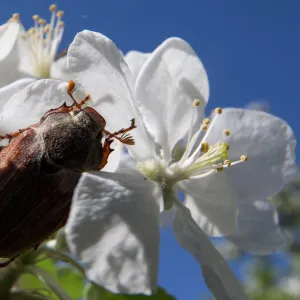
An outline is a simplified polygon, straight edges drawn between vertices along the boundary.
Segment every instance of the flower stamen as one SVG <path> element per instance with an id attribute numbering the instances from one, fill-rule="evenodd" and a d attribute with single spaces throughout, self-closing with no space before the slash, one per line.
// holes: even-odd
<path id="1" fill-rule="evenodd" d="M 230 136 L 230 131 L 226 129 L 223 130 L 223 131 L 226 136 Z"/>
<path id="2" fill-rule="evenodd" d="M 207 138 L 216 122 L 216 121 L 218 117 L 222 112 L 222 110 L 221 108 L 217 108 L 213 111 L 215 111 L 215 115 L 212 121 L 209 125 L 202 125 L 200 129 L 200 131 L 196 132 L 197 136 L 195 137 L 194 142 L 195 143 L 199 135 L 202 130 L 206 132 L 202 140 L 198 146 L 189 158 L 183 163 L 183 167 L 188 167 L 188 166 L 193 164 L 199 157 L 199 156 L 201 153 L 201 149 L 203 141 L 207 140 Z M 192 147 L 188 147 L 192 149 L 194 146 L 194 144 L 193 143 Z M 207 124 L 207 120 L 205 120 L 206 122 Z"/>
<path id="3" fill-rule="evenodd" d="M 160 160 L 154 159 L 138 163 L 137 168 L 144 176 L 160 184 L 163 191 L 169 191 L 178 182 L 182 180 L 197 179 L 203 178 L 212 174 L 218 173 L 239 163 L 247 161 L 248 157 L 246 155 L 242 155 L 238 161 L 232 161 L 228 159 L 229 155 L 229 145 L 223 141 L 217 141 L 214 145 L 207 142 L 209 134 L 211 133 L 216 122 L 222 112 L 222 108 L 215 108 L 212 120 L 208 119 L 209 118 L 204 119 L 199 129 L 193 134 L 192 133 L 195 117 L 197 112 L 195 110 L 192 117 L 190 129 L 188 133 L 188 136 L 186 148 L 180 160 L 170 163 L 161 156 Z M 193 107 L 196 108 L 200 105 L 200 100 L 194 100 Z M 228 136 L 231 134 L 228 129 L 223 129 L 222 133 Z M 167 203 L 167 208 L 171 207 L 173 200 Z M 200 141 L 200 135 L 204 132 L 204 134 Z M 165 198 L 171 199 L 169 196 Z"/>
<path id="4" fill-rule="evenodd" d="M 64 24 L 61 20 L 63 15 L 63 11 L 56 11 L 57 9 L 56 5 L 52 4 L 49 8 L 51 15 L 50 23 L 48 25 L 45 20 L 39 17 L 39 15 L 33 15 L 34 27 L 30 28 L 24 35 L 23 38 L 26 44 L 29 51 L 29 58 L 32 68 L 32 75 L 42 78 L 49 78 L 51 66 L 55 59 L 55 56 L 57 51 L 63 34 Z"/>

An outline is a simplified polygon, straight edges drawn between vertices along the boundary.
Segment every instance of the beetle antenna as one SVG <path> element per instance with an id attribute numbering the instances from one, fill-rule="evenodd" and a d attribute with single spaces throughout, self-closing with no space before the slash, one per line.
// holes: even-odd
<path id="1" fill-rule="evenodd" d="M 80 104 L 76 101 L 73 95 L 73 93 L 74 93 L 76 89 L 76 85 L 74 81 L 72 80 L 71 79 L 68 83 L 67 88 L 67 94 L 70 96 L 74 103 L 75 107 L 79 108 L 80 110 L 81 108 Z"/>
<path id="2" fill-rule="evenodd" d="M 68 95 L 70 96 L 74 103 L 75 107 L 81 109 L 82 105 L 86 104 L 84 103 L 86 102 L 90 99 L 90 95 L 88 95 L 79 103 L 76 101 L 73 95 L 73 93 L 74 93 L 76 89 L 76 85 L 74 81 L 72 80 L 71 79 L 68 83 L 67 90 Z"/>

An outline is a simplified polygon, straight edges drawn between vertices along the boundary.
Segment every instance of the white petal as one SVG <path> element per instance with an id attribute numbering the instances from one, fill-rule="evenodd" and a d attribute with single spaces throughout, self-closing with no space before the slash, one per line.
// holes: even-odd
<path id="1" fill-rule="evenodd" d="M 248 299 L 241 285 L 222 256 L 216 249 L 202 230 L 197 225 L 191 216 L 190 211 L 184 207 L 179 207 L 174 222 L 174 233 L 180 245 L 186 250 L 194 256 L 196 260 L 200 263 L 205 281 L 208 286 L 217 300 L 244 300 Z"/>
<path id="2" fill-rule="evenodd" d="M 25 53 L 20 54 L 19 43 L 20 39 L 18 37 L 19 34 L 22 34 L 23 30 L 22 25 L 16 22 L 10 22 L 5 24 L 0 27 L 0 67 L 1 71 L 0 76 L 0 88 L 15 81 L 21 78 L 28 77 L 28 74 L 26 74 L 19 69 L 20 65 L 21 57 L 28 55 Z"/>
<path id="3" fill-rule="evenodd" d="M 134 103 L 131 74 L 125 61 L 119 50 L 111 40 L 99 33 L 89 31 L 85 31 L 78 33 L 69 48 L 67 61 L 69 71 L 74 81 L 83 87 L 86 92 L 91 95 L 93 105 L 97 110 L 105 119 L 107 123 L 107 130 L 113 132 L 122 128 L 129 126 L 132 118 L 136 119 L 137 128 L 129 133 L 135 137 L 136 145 L 129 147 L 129 150 L 137 159 L 142 160 L 151 158 L 154 147 L 150 140 Z"/>
<path id="4" fill-rule="evenodd" d="M 27 78 L 23 78 L 25 79 L 21 79 L 10 84 L 1 88 L 0 89 L 0 112 L 1 112 L 3 108 L 8 101 L 13 95 L 14 94 L 20 91 L 25 88 L 28 84 L 33 82 L 36 79 Z"/>
<path id="5" fill-rule="evenodd" d="M 262 201 L 256 201 L 253 203 L 241 204 L 239 207 L 239 212 L 238 216 L 237 227 L 235 231 L 226 238 L 235 244 L 239 247 L 256 255 L 262 255 L 271 253 L 279 250 L 287 244 L 287 238 L 283 231 L 280 228 L 278 224 L 278 215 L 274 206 L 270 204 L 267 200 Z"/>
<path id="6" fill-rule="evenodd" d="M 0 61 L 1 61 L 7 57 L 11 52 L 16 43 L 21 27 L 20 23 L 18 22 L 8 22 L 0 27 Z"/>
<path id="7" fill-rule="evenodd" d="M 29 84 L 23 89 L 13 95 L 4 106 L 0 116 L 0 127 L 2 131 L 9 133 L 28 126 L 38 122 L 45 112 L 46 112 L 50 109 L 56 108 L 60 106 L 65 102 L 71 104 L 72 102 L 67 94 L 66 89 L 67 83 L 55 80 L 48 79 L 44 80 L 37 80 Z"/>
<path id="8" fill-rule="evenodd" d="M 138 75 L 142 67 L 146 60 L 150 55 L 150 53 L 144 53 L 136 51 L 130 51 L 124 56 L 126 63 L 127 63 L 132 75 L 133 81 L 135 84 Z"/>
<path id="9" fill-rule="evenodd" d="M 184 189 L 186 193 L 184 204 L 190 209 L 192 216 L 200 228 L 209 236 L 223 236 L 228 234 L 235 230 L 237 214 L 237 206 L 236 199 L 230 185 L 227 181 L 226 177 L 223 172 L 215 174 L 200 179 L 190 180 L 184 181 L 181 185 Z"/>
<path id="10" fill-rule="evenodd" d="M 255 201 L 258 199 L 264 199 L 276 194 L 289 182 L 293 179 L 298 172 L 298 168 L 295 162 L 295 149 L 296 141 L 293 132 L 287 123 L 281 119 L 264 112 L 241 109 L 225 109 L 218 119 L 207 140 L 210 143 L 214 143 L 220 139 L 226 141 L 230 146 L 229 157 L 232 161 L 238 160 L 243 153 L 248 156 L 249 160 L 242 164 L 226 169 L 224 173 L 227 175 L 230 182 L 237 197 L 241 201 Z M 229 137 L 225 137 L 223 133 L 223 129 L 228 129 L 231 133 Z"/>
<path id="11" fill-rule="evenodd" d="M 113 172 L 117 170 L 120 162 L 122 149 L 123 149 L 123 145 L 119 142 L 114 142 L 111 146 L 112 149 L 114 150 L 109 156 L 107 164 L 101 171 L 109 172 Z"/>
<path id="12" fill-rule="evenodd" d="M 122 151 L 121 154 L 120 159 L 117 170 L 118 173 L 125 174 L 134 178 L 143 178 L 144 181 L 149 180 L 145 177 L 141 177 L 141 174 L 136 168 L 137 163 L 128 152 Z M 164 211 L 164 204 L 163 197 L 158 197 L 155 199 L 159 208 L 159 211 L 162 212 Z M 154 184 L 154 189 L 157 189 L 156 193 L 159 194 L 161 193 L 161 189 L 160 185 L 156 184 Z"/>
<path id="13" fill-rule="evenodd" d="M 67 56 L 63 56 L 52 64 L 51 67 L 51 78 L 58 79 L 66 81 L 70 80 L 69 76 L 70 78 L 69 72 L 67 68 Z"/>
<path id="14" fill-rule="evenodd" d="M 162 196 L 154 194 L 153 184 L 149 181 L 125 175 L 100 172 L 84 173 L 75 191 L 70 214 L 66 227 L 66 236 L 71 251 L 85 267 L 88 279 L 113 292 L 128 293 L 144 293 L 149 294 L 156 289 L 158 267 L 159 243 L 159 215 L 158 206 L 153 198 Z"/>
<path id="15" fill-rule="evenodd" d="M 151 55 L 143 66 L 137 79 L 136 86 L 136 96 L 143 119 L 149 132 L 153 135 L 155 139 L 163 148 L 166 157 L 169 159 L 174 146 L 187 132 L 190 128 L 193 110 L 192 103 L 195 98 L 201 99 L 201 105 L 197 108 L 198 116 L 198 120 L 202 118 L 204 106 L 208 99 L 208 81 L 206 72 L 201 62 L 191 47 L 184 41 L 178 38 L 170 38 L 161 44 Z"/>
<path id="16" fill-rule="evenodd" d="M 19 38 L 16 47 L 17 48 L 19 55 L 18 53 L 19 59 L 19 70 L 28 76 L 30 75 L 33 76 L 32 74 L 34 73 L 34 65 L 32 61 L 36 59 L 35 54 L 34 56 L 27 41 L 21 38 Z M 25 30 L 24 33 L 22 34 L 25 34 Z"/>

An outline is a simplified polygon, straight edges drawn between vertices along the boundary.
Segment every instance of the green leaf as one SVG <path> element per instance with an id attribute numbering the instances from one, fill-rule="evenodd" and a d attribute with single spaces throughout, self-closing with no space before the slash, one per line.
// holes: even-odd
<path id="1" fill-rule="evenodd" d="M 19 292 L 19 290 L 11 292 L 10 297 L 9 295 L 9 300 L 49 300 L 49 296 L 50 295 L 46 296 L 40 293 L 32 291 L 33 292 L 29 291 L 23 290 L 25 291 L 20 290 Z"/>
<path id="2" fill-rule="evenodd" d="M 77 272 L 78 271 L 72 269 L 68 267 L 60 267 L 57 272 L 58 280 L 63 288 L 68 292 L 73 299 L 78 299 L 82 297 L 84 287 L 84 283 L 82 275 Z"/>
<path id="3" fill-rule="evenodd" d="M 32 289 L 41 289 L 45 288 L 45 285 L 35 276 L 31 274 L 23 274 L 19 280 L 18 285 L 19 289 L 27 289 L 25 290 Z M 37 266 L 45 271 L 51 276 L 52 276 L 56 279 L 58 279 L 57 275 L 56 274 L 56 266 L 54 261 L 50 259 L 45 259 L 36 264 L 38 265 Z M 51 296 L 55 299 L 57 299 L 50 291 L 42 293 L 47 296 Z"/>
<path id="4" fill-rule="evenodd" d="M 82 297 L 83 290 L 84 286 L 84 281 L 83 277 L 77 270 L 78 268 L 75 269 L 71 268 L 64 264 L 63 266 L 58 267 L 53 259 L 44 259 L 35 265 L 42 269 L 50 275 L 55 280 L 60 283 L 61 287 L 74 299 L 78 299 L 78 298 Z M 18 287 L 22 289 L 36 289 L 45 288 L 45 285 L 35 276 L 31 274 L 25 274 L 21 276 L 21 277 L 18 283 Z M 51 292 L 49 291 L 43 294 L 49 295 L 54 299 L 59 299 Z"/>
<path id="5" fill-rule="evenodd" d="M 28 266 L 25 268 L 27 273 L 31 273 L 38 277 L 51 291 L 53 291 L 60 300 L 72 300 L 72 299 L 67 293 L 53 277 L 46 271 L 38 267 L 34 266 Z"/>
<path id="6" fill-rule="evenodd" d="M 74 259 L 69 255 L 65 253 L 52 248 L 47 246 L 48 245 L 43 245 L 43 250 L 44 252 L 47 256 L 48 257 L 58 260 L 68 263 L 78 270 L 83 276 L 84 274 L 84 270 L 80 264 Z"/>
<path id="7" fill-rule="evenodd" d="M 84 292 L 84 299 L 87 300 L 141 300 L 173 300 L 177 299 L 167 293 L 164 289 L 160 288 L 158 288 L 157 293 L 150 296 L 142 295 L 143 294 L 136 295 L 114 294 L 95 284 L 91 283 L 90 283 L 86 285 Z"/>

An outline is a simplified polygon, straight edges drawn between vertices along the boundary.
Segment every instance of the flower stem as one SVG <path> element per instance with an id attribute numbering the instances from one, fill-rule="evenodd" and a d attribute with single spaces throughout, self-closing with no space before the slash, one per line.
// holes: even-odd
<path id="1" fill-rule="evenodd" d="M 23 272 L 23 268 L 21 264 L 12 263 L 6 267 L 2 269 L 0 269 L 0 299 L 8 299 L 12 288 L 17 281 L 19 277 L 22 273 Z"/>

